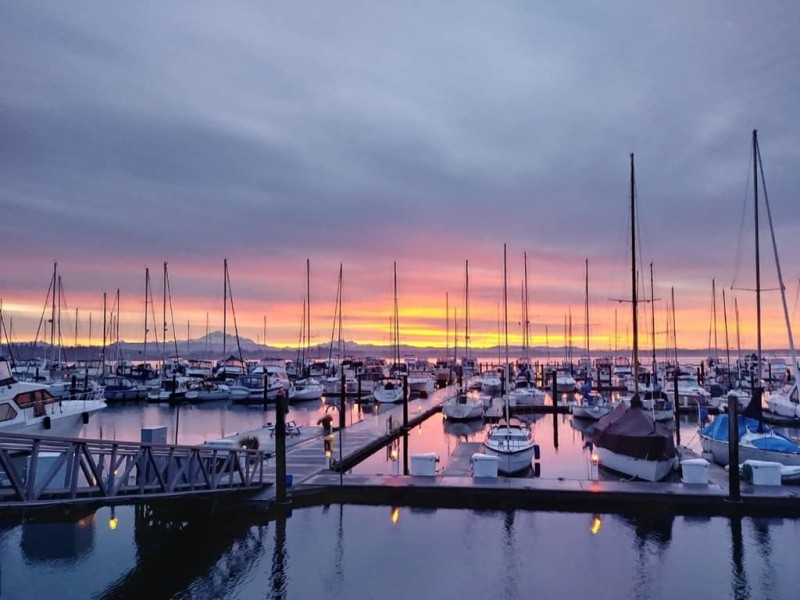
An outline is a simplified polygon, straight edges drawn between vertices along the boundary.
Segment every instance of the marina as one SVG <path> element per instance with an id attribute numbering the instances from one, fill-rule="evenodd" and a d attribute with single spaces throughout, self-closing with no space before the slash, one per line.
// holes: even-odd
<path id="1" fill-rule="evenodd" d="M 798 87 L 800 6 L 788 0 L 765 3 L 554 3 L 536 2 L 225 4 L 209 1 L 69 4 L 30 0 L 5 5 L 0 23 L 0 241 L 0 600 L 408 600 L 549 600 L 783 600 L 800 596 L 800 363 L 794 337 L 800 306 Z"/>

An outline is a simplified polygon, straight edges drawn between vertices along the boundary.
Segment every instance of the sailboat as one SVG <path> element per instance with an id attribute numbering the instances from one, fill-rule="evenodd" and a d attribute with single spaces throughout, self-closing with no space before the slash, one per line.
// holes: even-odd
<path id="1" fill-rule="evenodd" d="M 650 262 L 651 301 L 650 299 L 652 322 L 652 341 L 651 345 L 652 355 L 652 367 L 650 372 L 645 374 L 650 378 L 648 384 L 644 387 L 638 379 L 634 384 L 632 377 L 631 384 L 639 386 L 635 393 L 639 398 L 644 409 L 648 410 L 656 421 L 670 421 L 674 420 L 675 407 L 671 398 L 662 388 L 659 382 L 659 371 L 656 358 L 655 343 L 654 291 L 653 282 L 653 266 Z M 620 401 L 630 404 L 634 394 L 622 397 Z"/>
<path id="2" fill-rule="evenodd" d="M 742 415 L 737 415 L 737 426 L 739 441 L 739 456 L 741 461 L 754 460 L 770 461 L 793 466 L 800 465 L 800 445 L 780 434 L 763 422 L 760 385 L 756 384 L 752 392 L 752 399 Z M 766 193 L 756 131 L 752 133 L 753 152 L 756 277 L 757 364 L 761 364 L 761 292 L 758 217 L 758 176 L 760 171 L 768 214 L 777 268 L 793 363 L 797 364 L 789 321 L 784 289 Z M 700 430 L 701 443 L 704 451 L 712 454 L 714 462 L 723 465 L 728 465 L 729 427 L 728 414 L 716 416 L 713 422 Z M 772 394 L 767 401 L 771 411 L 778 415 L 790 417 L 798 415 L 797 381 Z"/>
<path id="3" fill-rule="evenodd" d="M 643 409 L 638 387 L 638 376 L 634 380 L 634 394 L 629 404 L 621 401 L 612 412 L 600 419 L 593 433 L 592 441 L 601 466 L 626 475 L 650 481 L 664 480 L 675 466 L 677 455 L 671 431 L 655 420 L 650 411 Z M 636 257 L 635 178 L 634 157 L 631 153 L 630 171 L 631 175 L 630 191 L 631 241 L 632 273 L 633 365 L 638 366 L 638 301 Z"/>
<path id="4" fill-rule="evenodd" d="M 575 418 L 598 420 L 612 411 L 613 406 L 604 396 L 597 391 L 592 389 L 593 385 L 591 370 L 590 340 L 589 335 L 590 328 L 589 323 L 588 269 L 588 257 L 585 261 L 585 324 L 587 376 L 581 387 L 581 394 L 569 408 Z"/>
<path id="5" fill-rule="evenodd" d="M 504 418 L 496 424 L 490 427 L 483 442 L 484 453 L 498 458 L 498 472 L 508 475 L 525 471 L 531 468 L 531 463 L 539 448 L 535 443 L 530 425 L 517 419 L 511 419 L 508 394 L 504 394 Z M 504 287 L 503 291 L 505 320 L 505 373 L 507 382 L 509 367 L 507 280 L 506 247 L 504 243 Z"/>
<path id="6" fill-rule="evenodd" d="M 467 383 L 462 381 L 462 387 L 454 395 L 443 402 L 442 409 L 445 418 L 450 421 L 465 421 L 481 419 L 485 411 L 485 400 L 478 390 L 467 390 Z M 467 259 L 465 269 L 465 356 L 469 359 L 469 262 Z M 488 402 L 491 402 L 491 397 L 488 397 Z"/>
<path id="7" fill-rule="evenodd" d="M 513 387 L 509 392 L 509 401 L 511 406 L 519 407 L 524 406 L 544 406 L 546 393 L 537 388 L 533 379 L 532 369 L 528 352 L 530 336 L 530 324 L 528 306 L 527 253 L 523 253 L 524 267 L 524 282 L 522 303 L 523 307 L 522 323 L 523 327 L 523 354 L 520 371 L 513 383 Z"/>
<path id="8" fill-rule="evenodd" d="M 384 378 L 377 382 L 373 390 L 373 396 L 378 403 L 397 403 L 403 401 L 403 381 L 398 377 L 393 377 L 389 378 Z M 397 283 L 396 262 L 394 262 L 393 273 L 393 291 L 394 295 L 393 308 L 393 315 L 391 321 L 391 328 L 393 355 L 393 366 L 400 365 L 399 334 L 399 320 L 397 294 Z"/>
<path id="9" fill-rule="evenodd" d="M 303 344 L 304 352 L 304 358 L 297 366 L 298 372 L 297 374 L 298 378 L 293 381 L 288 391 L 288 398 L 290 402 L 305 401 L 313 401 L 321 399 L 324 391 L 324 385 L 310 375 L 306 363 L 306 351 L 310 360 L 310 342 L 311 338 L 310 325 L 311 323 L 310 312 L 311 305 L 310 300 L 310 260 L 307 258 L 306 279 L 306 297 L 307 301 L 304 302 L 304 323 L 302 328 L 304 336 Z"/>

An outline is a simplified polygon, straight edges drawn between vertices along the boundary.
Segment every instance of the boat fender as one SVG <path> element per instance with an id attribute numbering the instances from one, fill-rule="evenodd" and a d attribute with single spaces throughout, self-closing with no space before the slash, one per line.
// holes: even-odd
<path id="1" fill-rule="evenodd" d="M 534 459 L 536 460 L 540 460 L 540 446 L 537 444 L 535 444 L 534 447 Z"/>
<path id="2" fill-rule="evenodd" d="M 82 420 L 83 424 L 88 424 L 89 422 L 89 413 L 84 411 L 82 414 Z"/>
<path id="3" fill-rule="evenodd" d="M 49 416 L 45 416 L 43 420 L 43 425 L 45 430 L 50 430 L 51 428 L 51 417 Z"/>
<path id="4" fill-rule="evenodd" d="M 541 464 L 537 462 L 535 463 L 534 464 L 534 477 L 540 477 L 541 475 Z"/>

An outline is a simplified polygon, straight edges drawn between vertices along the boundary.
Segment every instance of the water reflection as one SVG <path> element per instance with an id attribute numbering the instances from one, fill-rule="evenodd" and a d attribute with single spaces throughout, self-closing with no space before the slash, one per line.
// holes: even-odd
<path id="1" fill-rule="evenodd" d="M 95 536 L 96 516 L 93 511 L 84 510 L 67 519 L 60 514 L 56 517 L 47 517 L 35 516 L 24 522 L 21 526 L 21 533 L 20 548 L 27 564 L 48 563 L 55 561 L 64 561 L 71 563 L 94 550 Z"/>
<path id="2" fill-rule="evenodd" d="M 187 506 L 182 504 L 178 507 L 156 507 L 142 505 L 134 507 L 134 522 L 133 535 L 136 546 L 136 561 L 126 573 L 111 583 L 97 598 L 105 599 L 171 597 L 186 590 L 203 590 L 206 597 L 219 597 L 228 592 L 245 572 L 248 565 L 264 551 L 263 537 L 267 529 L 253 527 L 245 521 L 240 522 L 230 519 L 222 521 L 214 516 L 210 509 L 197 510 L 187 517 Z"/>
<path id="3" fill-rule="evenodd" d="M 732 597 L 736 600 L 746 600 L 750 598 L 750 593 L 749 586 L 744 565 L 744 547 L 742 531 L 742 518 L 733 517 L 729 520 L 731 533 L 731 550 L 732 556 L 731 561 L 732 571 L 731 575 Z"/>
<path id="4" fill-rule="evenodd" d="M 775 518 L 754 518 L 752 521 L 754 537 L 758 554 L 762 559 L 763 566 L 760 580 L 762 591 L 766 597 L 775 597 L 775 580 L 777 576 L 772 554 L 772 538 L 771 531 L 783 524 L 783 519 Z"/>
<path id="5" fill-rule="evenodd" d="M 672 530 L 675 516 L 671 514 L 638 514 L 634 515 L 619 515 L 617 518 L 634 530 L 635 536 L 633 546 L 637 556 L 634 572 L 634 598 L 645 600 L 654 597 L 653 590 L 653 574 L 654 570 L 660 569 L 665 555 L 672 538 Z"/>
<path id="6" fill-rule="evenodd" d="M 442 419 L 443 430 L 445 434 L 458 438 L 462 441 L 466 442 L 476 438 L 483 432 L 484 424 L 482 420 L 462 421 L 453 421 L 446 419 Z"/>
<path id="7" fill-rule="evenodd" d="M 288 554 L 286 547 L 286 530 L 287 512 L 281 511 L 277 516 L 275 523 L 275 539 L 272 561 L 271 578 L 270 576 L 271 588 L 270 598 L 283 600 L 285 598 L 288 590 L 287 566 Z"/>

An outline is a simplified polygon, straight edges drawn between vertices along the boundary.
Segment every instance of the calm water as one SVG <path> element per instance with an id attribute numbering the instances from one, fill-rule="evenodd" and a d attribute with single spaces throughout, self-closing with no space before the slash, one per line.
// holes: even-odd
<path id="1" fill-rule="evenodd" d="M 795 551 L 800 543 L 800 520 L 666 517 L 661 518 L 517 511 L 510 512 L 353 506 L 331 506 L 295 510 L 289 518 L 262 525 L 219 518 L 169 518 L 135 507 L 104 508 L 79 514 L 64 522 L 32 522 L 0 528 L 0 598 L 298 598 L 453 598 L 711 598 L 797 598 L 800 594 L 800 572 L 795 567 Z M 144 404 L 110 408 L 91 420 L 83 436 L 138 440 L 140 427 L 167 425 L 172 442 L 177 420 L 179 443 L 196 443 L 258 427 L 274 419 L 274 412 L 226 406 L 179 409 Z M 543 415 L 533 423 L 541 451 L 542 477 L 584 479 L 590 475 L 582 431 L 572 427 L 569 415 Z M 443 469 L 459 443 L 482 440 L 482 425 L 454 426 L 436 415 L 409 433 L 409 453 L 436 451 Z M 289 418 L 313 427 L 325 410 L 323 403 L 291 407 Z M 358 473 L 390 473 L 391 464 L 385 451 L 380 451 L 353 469 Z M 681 426 L 681 442 L 696 446 L 695 423 L 686 416 Z M 376 417 L 355 407 L 348 409 L 348 422 Z"/>

